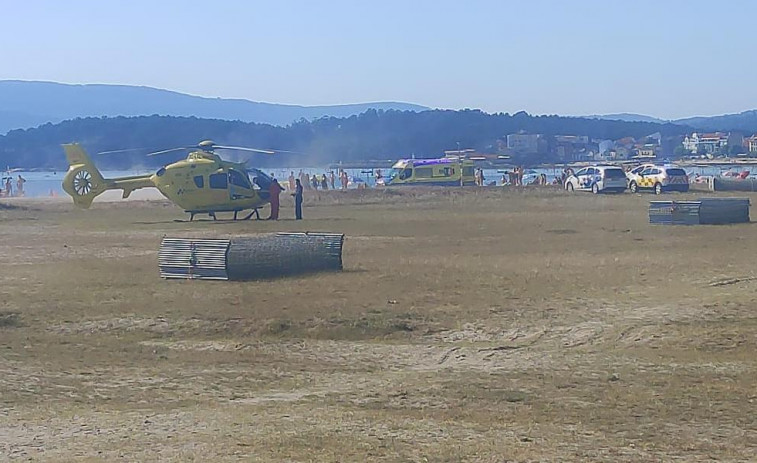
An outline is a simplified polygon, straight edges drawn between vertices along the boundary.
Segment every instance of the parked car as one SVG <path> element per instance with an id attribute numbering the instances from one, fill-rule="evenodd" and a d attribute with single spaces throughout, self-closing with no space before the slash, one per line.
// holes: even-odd
<path id="1" fill-rule="evenodd" d="M 584 168 L 579 170 L 567 178 L 564 186 L 567 191 L 590 191 L 596 194 L 604 192 L 624 192 L 627 187 L 627 181 L 625 173 L 621 168 L 614 166 L 606 166 L 598 165 Z"/>
<path id="2" fill-rule="evenodd" d="M 627 173 L 628 183 L 629 190 L 633 193 L 643 190 L 651 191 L 658 195 L 666 191 L 672 191 L 689 192 L 689 179 L 684 169 L 674 165 L 670 164 L 657 165 L 653 164 L 644 164 L 635 168 Z"/>

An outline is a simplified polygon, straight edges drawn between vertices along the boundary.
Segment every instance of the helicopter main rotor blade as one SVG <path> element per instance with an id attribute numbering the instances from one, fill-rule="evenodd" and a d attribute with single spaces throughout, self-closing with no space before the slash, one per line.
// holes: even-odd
<path id="1" fill-rule="evenodd" d="M 244 147 L 226 146 L 214 145 L 214 148 L 219 149 L 226 149 L 248 151 L 257 152 L 267 154 L 285 153 L 296 154 L 304 154 L 304 153 L 297 151 L 284 150 L 274 149 L 261 149 Z"/>
<path id="2" fill-rule="evenodd" d="M 98 152 L 97 154 L 100 155 L 112 154 L 129 152 L 140 151 L 144 151 L 149 149 L 151 148 L 132 148 L 128 149 L 110 150 Z"/>
<path id="3" fill-rule="evenodd" d="M 271 150 L 267 150 L 254 148 L 241 147 L 231 146 L 226 146 L 214 145 L 213 148 L 216 149 L 225 149 L 242 151 L 246 151 L 267 154 L 274 154 L 278 151 Z"/>
<path id="4" fill-rule="evenodd" d="M 150 157 L 168 153 L 173 152 L 189 149 L 194 149 L 191 147 L 180 147 L 178 148 L 173 148 L 154 152 L 148 153 L 146 156 Z"/>
<path id="5" fill-rule="evenodd" d="M 299 154 L 306 154 L 304 153 L 299 151 L 281 150 L 272 150 L 276 153 L 280 153 Z"/>

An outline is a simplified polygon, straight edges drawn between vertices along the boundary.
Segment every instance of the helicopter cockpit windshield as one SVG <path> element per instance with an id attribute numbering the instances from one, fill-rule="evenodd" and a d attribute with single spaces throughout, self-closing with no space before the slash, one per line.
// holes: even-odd
<path id="1" fill-rule="evenodd" d="M 230 169 L 229 172 L 229 181 L 232 185 L 243 188 L 248 189 L 253 189 L 253 188 L 248 177 L 245 173 L 240 172 L 236 170 Z"/>
<path id="2" fill-rule="evenodd" d="M 252 180 L 253 188 L 268 191 L 269 187 L 272 182 L 272 178 L 259 169 L 253 168 L 249 168 L 248 171 L 249 176 Z"/>
<path id="3" fill-rule="evenodd" d="M 266 200 L 268 199 L 269 191 L 270 186 L 272 182 L 272 178 L 259 169 L 253 168 L 248 168 L 248 174 L 252 179 L 253 189 L 258 190 L 258 195 L 262 198 Z"/>

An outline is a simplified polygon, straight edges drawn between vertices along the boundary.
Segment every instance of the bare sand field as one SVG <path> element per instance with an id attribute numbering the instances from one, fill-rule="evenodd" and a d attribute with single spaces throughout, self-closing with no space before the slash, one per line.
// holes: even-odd
<path id="1" fill-rule="evenodd" d="M 650 226 L 647 219 L 648 195 L 570 195 L 556 190 L 452 189 L 331 192 L 307 196 L 304 221 L 189 222 L 179 209 L 164 201 L 98 202 L 89 210 L 76 210 L 68 200 L 19 200 L 0 203 L 0 460 L 91 461 L 427 461 L 431 462 L 576 461 L 753 461 L 757 452 L 757 228 L 754 224 L 686 227 Z M 344 272 L 256 282 L 165 281 L 159 278 L 156 253 L 162 236 L 227 236 L 281 231 L 345 232 Z M 281 216 L 294 215 L 287 201 Z"/>

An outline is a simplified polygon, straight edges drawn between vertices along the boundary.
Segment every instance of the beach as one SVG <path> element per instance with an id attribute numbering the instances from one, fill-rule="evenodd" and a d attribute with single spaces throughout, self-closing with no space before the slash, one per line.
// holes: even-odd
<path id="1" fill-rule="evenodd" d="M 653 195 L 568 194 L 558 188 L 468 188 L 375 189 L 305 193 L 304 221 L 294 221 L 291 198 L 282 194 L 281 221 L 186 221 L 187 215 L 168 201 L 111 198 L 80 211 L 67 197 L 0 200 L 0 232 L 3 237 L 0 312 L 0 459 L 224 461 L 748 461 L 757 452 L 757 422 L 752 412 L 757 381 L 754 254 L 757 230 L 752 224 L 725 226 L 652 226 L 646 212 Z M 252 282 L 173 281 L 160 279 L 156 257 L 162 236 L 229 237 L 280 231 L 344 232 L 344 271 Z M 693 199 L 702 194 L 664 195 L 673 199 Z"/>

